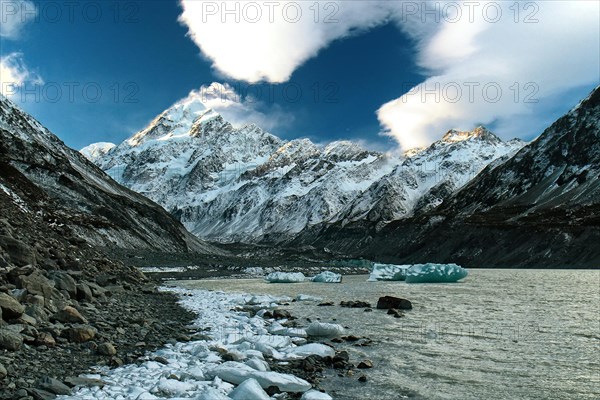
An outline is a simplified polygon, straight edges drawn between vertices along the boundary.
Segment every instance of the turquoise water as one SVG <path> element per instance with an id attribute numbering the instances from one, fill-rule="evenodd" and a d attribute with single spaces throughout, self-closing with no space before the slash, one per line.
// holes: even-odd
<path id="1" fill-rule="evenodd" d="M 456 284 L 407 284 L 403 282 L 366 282 L 367 276 L 347 276 L 342 284 L 268 284 L 259 279 L 194 281 L 179 283 L 183 286 L 246 293 L 295 296 L 299 294 L 313 295 L 336 303 L 336 307 L 317 307 L 315 303 L 295 302 L 286 308 L 299 318 L 320 318 L 324 322 L 336 322 L 349 327 L 348 333 L 373 339 L 372 347 L 357 347 L 337 345 L 350 351 L 352 360 L 371 359 L 376 368 L 364 371 L 370 381 L 360 384 L 355 377 L 340 377 L 330 371 L 321 385 L 336 399 L 569 399 L 600 399 L 600 271 L 536 270 L 494 270 L 472 269 L 465 280 Z M 337 306 L 341 300 L 363 300 L 374 304 L 383 295 L 401 296 L 411 300 L 414 308 L 403 318 L 396 319 L 379 310 L 367 313 L 360 309 L 350 309 Z"/>

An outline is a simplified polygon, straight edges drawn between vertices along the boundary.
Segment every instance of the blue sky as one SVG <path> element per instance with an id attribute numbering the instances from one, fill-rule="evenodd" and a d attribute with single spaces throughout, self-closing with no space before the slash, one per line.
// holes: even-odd
<path id="1" fill-rule="evenodd" d="M 554 60 L 550 50 L 514 49 L 514 53 L 525 52 L 533 59 L 530 66 L 515 58 L 515 71 L 524 71 L 522 76 L 482 77 L 480 71 L 489 68 L 480 61 L 490 57 L 482 50 L 461 54 L 476 40 L 488 47 L 506 35 L 498 24 L 472 33 L 469 26 L 451 25 L 459 37 L 440 45 L 439 38 L 454 37 L 444 31 L 443 22 L 419 24 L 393 16 L 398 10 L 388 10 L 390 3 L 361 2 L 369 7 L 340 9 L 338 24 L 327 26 L 314 22 L 286 27 L 265 24 L 262 33 L 235 21 L 203 23 L 197 1 L 182 5 L 174 1 L 82 1 L 72 10 L 62 2 L 35 2 L 23 5 L 22 1 L 0 0 L 4 19 L 12 16 L 14 4 L 18 5 L 22 23 L 23 8 L 36 6 L 37 16 L 0 36 L 0 54 L 6 67 L 20 65 L 22 86 L 34 91 L 25 95 L 22 91 L 9 96 L 72 147 L 79 148 L 97 141 L 120 142 L 143 127 L 159 113 L 191 91 L 214 82 L 228 83 L 238 92 L 263 93 L 262 97 L 251 106 L 271 120 L 265 122 L 273 133 L 284 138 L 308 137 L 319 143 L 340 139 L 360 140 L 369 147 L 382 150 L 424 144 L 441 136 L 444 131 L 454 127 L 469 129 L 480 123 L 488 125 L 505 138 L 519 136 L 529 140 L 589 92 L 600 81 L 596 28 L 581 23 L 581 33 L 575 33 L 571 39 L 582 43 L 563 57 L 574 57 L 586 53 L 588 67 L 581 71 L 572 60 L 576 78 L 564 75 L 564 65 L 557 65 L 557 71 L 542 68 L 535 88 L 525 86 L 534 79 L 529 71 Z M 436 81 L 446 88 L 449 82 L 464 82 L 468 75 L 456 65 L 468 65 L 465 60 L 482 69 L 467 72 L 484 85 L 492 79 L 504 88 L 504 99 L 496 105 L 475 99 L 474 104 L 442 104 L 433 96 L 423 97 L 410 88 L 424 82 L 435 88 Z M 528 48 L 540 49 L 535 35 L 559 34 L 562 29 L 559 23 L 551 19 L 553 10 L 541 10 L 540 15 L 549 17 L 525 31 L 532 38 Z M 231 60 L 231 54 L 240 54 L 248 48 L 263 57 L 246 56 Z M 286 67 L 278 69 L 272 67 L 295 56 L 298 60 Z M 513 83 L 518 83 L 519 100 L 503 102 L 505 98 L 514 97 Z M 537 102 L 523 104 L 523 98 L 532 93 Z M 554 84 L 555 74 L 564 76 L 564 84 Z M 177 21 L 185 8 L 184 23 Z M 567 41 L 556 44 L 567 50 Z M 285 93 L 300 99 L 291 102 Z M 274 44 L 265 38 L 278 38 Z"/>

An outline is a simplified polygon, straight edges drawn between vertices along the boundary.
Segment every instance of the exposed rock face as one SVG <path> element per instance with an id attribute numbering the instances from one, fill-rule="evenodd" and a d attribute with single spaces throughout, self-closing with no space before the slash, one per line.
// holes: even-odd
<path id="1" fill-rule="evenodd" d="M 210 254 L 212 248 L 192 236 L 163 209 L 146 198 L 119 185 L 103 173 L 80 153 L 68 148 L 55 136 L 30 116 L 18 109 L 11 101 L 0 95 L 0 194 L 2 202 L 9 201 L 17 205 L 20 213 L 28 213 L 39 220 L 56 225 L 55 229 L 64 235 L 95 246 L 158 250 L 168 252 L 202 251 Z M 0 244 L 12 262 L 18 266 L 36 263 L 32 252 L 26 243 L 0 233 Z"/>
<path id="2" fill-rule="evenodd" d="M 513 153 L 525 144 L 519 141 L 504 142 L 483 128 L 468 132 L 451 131 L 432 146 L 404 157 L 395 157 L 367 150 L 352 142 L 340 141 L 321 147 L 306 139 L 284 141 L 253 125 L 236 129 L 215 112 L 204 108 L 200 98 L 191 95 L 164 112 L 145 129 L 114 148 L 90 158 L 102 169 L 126 186 L 155 200 L 178 218 L 193 233 L 200 237 L 218 241 L 281 244 L 314 227 L 338 222 L 342 224 L 360 221 L 386 222 L 436 207 L 493 160 Z M 99 146 L 81 150 L 87 154 Z"/>

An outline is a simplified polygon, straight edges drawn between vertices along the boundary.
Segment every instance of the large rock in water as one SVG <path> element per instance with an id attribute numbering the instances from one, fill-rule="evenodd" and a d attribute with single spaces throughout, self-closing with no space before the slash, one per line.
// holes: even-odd
<path id="1" fill-rule="evenodd" d="M 0 293 L 0 309 L 1 311 L 0 316 L 6 320 L 15 319 L 20 317 L 24 313 L 25 307 L 19 303 L 16 299 L 5 293 Z"/>
<path id="2" fill-rule="evenodd" d="M 412 309 L 412 304 L 409 300 L 401 298 L 390 296 L 385 296 L 379 298 L 376 308 L 379 309 L 388 309 L 392 308 L 397 309 Z"/>

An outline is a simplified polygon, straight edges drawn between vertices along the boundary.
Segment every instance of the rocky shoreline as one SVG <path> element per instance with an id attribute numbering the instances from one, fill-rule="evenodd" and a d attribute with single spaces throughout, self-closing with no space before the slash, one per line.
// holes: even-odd
<path id="1" fill-rule="evenodd" d="M 70 393 L 70 387 L 78 385 L 99 385 L 99 382 L 86 382 L 76 378 L 94 366 L 107 366 L 114 367 L 135 362 L 149 351 L 156 350 L 168 343 L 191 340 L 186 327 L 194 319 L 195 315 L 179 306 L 175 295 L 157 292 L 154 283 L 146 281 L 140 276 L 138 282 L 130 281 L 121 282 L 113 275 L 99 275 L 95 281 L 76 280 L 79 274 L 55 271 L 48 277 L 39 270 L 27 267 L 13 270 L 3 276 L 9 280 L 0 285 L 0 306 L 3 320 L 0 324 L 0 399 L 51 399 L 56 395 Z"/>

